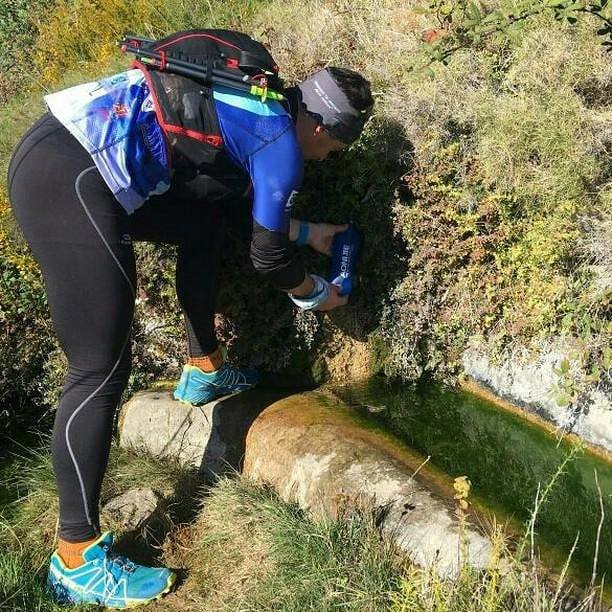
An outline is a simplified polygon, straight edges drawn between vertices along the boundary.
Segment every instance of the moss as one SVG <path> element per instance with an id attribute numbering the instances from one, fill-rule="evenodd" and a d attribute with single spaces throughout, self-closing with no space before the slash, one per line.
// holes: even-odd
<path id="1" fill-rule="evenodd" d="M 370 372 L 373 376 L 381 374 L 384 374 L 385 365 L 389 362 L 391 349 L 385 341 L 381 334 L 377 333 L 373 333 L 369 338 L 370 358 Z"/>

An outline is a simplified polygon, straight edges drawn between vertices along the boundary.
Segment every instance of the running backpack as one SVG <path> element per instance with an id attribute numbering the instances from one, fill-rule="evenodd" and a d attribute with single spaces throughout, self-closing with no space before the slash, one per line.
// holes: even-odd
<path id="1" fill-rule="evenodd" d="M 265 47 L 245 34 L 236 31 L 216 29 L 203 29 L 178 32 L 158 41 L 128 36 L 124 37 L 119 43 L 123 51 L 137 55 L 133 65 L 144 73 L 155 103 L 158 120 L 166 134 L 174 143 L 173 152 L 189 164 L 201 171 L 214 164 L 228 162 L 222 159 L 223 141 L 211 88 L 214 83 L 246 91 L 251 95 L 282 100 L 282 82 L 278 75 L 279 67 Z"/>

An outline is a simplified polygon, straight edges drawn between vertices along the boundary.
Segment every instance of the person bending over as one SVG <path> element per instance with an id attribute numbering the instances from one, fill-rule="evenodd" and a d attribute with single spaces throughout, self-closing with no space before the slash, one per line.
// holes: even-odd
<path id="1" fill-rule="evenodd" d="M 53 324 L 69 365 L 54 423 L 51 455 L 59 493 L 59 545 L 51 559 L 48 584 L 57 602 L 88 603 L 123 608 L 146 603 L 169 591 L 176 577 L 169 569 L 142 567 L 112 551 L 113 534 L 99 532 L 99 494 L 108 459 L 115 411 L 131 371 L 131 331 L 136 293 L 134 240 L 177 245 L 176 290 L 184 314 L 189 356 L 173 396 L 179 401 L 199 405 L 222 395 L 252 387 L 257 383 L 257 372 L 228 364 L 215 336 L 214 318 L 218 271 L 228 204 L 251 197 L 253 226 L 250 256 L 257 273 L 304 309 L 331 310 L 347 303 L 333 284 L 305 271 L 294 245 L 306 245 L 329 255 L 333 236 L 346 226 L 311 223 L 290 218 L 291 202 L 301 186 L 304 160 L 324 160 L 330 152 L 344 149 L 359 136 L 373 104 L 368 81 L 352 70 L 330 67 L 283 91 L 283 99 L 262 98 L 223 83 L 207 86 L 183 76 L 155 74 L 139 63 L 129 71 L 46 96 L 48 112 L 27 131 L 14 151 L 9 168 L 9 194 L 16 219 L 42 271 Z M 197 55 L 199 46 L 208 54 L 212 39 L 230 55 L 245 48 L 262 58 L 268 51 L 244 34 L 226 31 L 197 30 L 178 33 L 158 42 L 156 48 Z M 188 128 L 193 121 L 210 122 L 210 133 Z"/>

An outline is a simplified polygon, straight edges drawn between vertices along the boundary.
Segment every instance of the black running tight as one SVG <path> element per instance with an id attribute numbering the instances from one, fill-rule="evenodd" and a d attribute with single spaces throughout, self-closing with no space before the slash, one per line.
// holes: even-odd
<path id="1" fill-rule="evenodd" d="M 152 198 L 133 215 L 127 215 L 112 195 L 84 149 L 54 117 L 45 114 L 25 135 L 14 153 L 9 170 L 9 193 L 16 218 L 42 270 L 48 302 L 56 333 L 69 365 L 56 416 L 52 443 L 53 465 L 58 485 L 60 502 L 60 536 L 67 541 L 84 541 L 99 533 L 98 509 L 100 488 L 107 463 L 115 411 L 130 374 L 131 364 L 130 334 L 134 309 L 136 277 L 132 241 L 150 241 L 178 245 L 176 277 L 177 293 L 185 315 L 191 357 L 213 352 L 217 346 L 214 329 L 214 303 L 217 271 L 223 237 L 223 218 L 218 209 L 201 202 L 174 202 L 171 193 Z"/>

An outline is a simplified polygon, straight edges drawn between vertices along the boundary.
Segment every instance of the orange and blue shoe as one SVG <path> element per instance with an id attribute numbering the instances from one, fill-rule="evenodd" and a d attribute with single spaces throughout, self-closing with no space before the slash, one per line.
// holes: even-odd
<path id="1" fill-rule="evenodd" d="M 176 579 L 175 574 L 166 568 L 152 568 L 139 565 L 111 551 L 113 539 L 111 532 L 106 532 L 83 551 L 84 564 L 74 569 L 67 568 L 57 552 L 52 554 L 47 584 L 52 597 L 58 604 L 94 604 L 113 609 L 124 609 L 146 604 L 169 592 Z"/>
<path id="2" fill-rule="evenodd" d="M 259 380 L 259 375 L 256 370 L 248 369 L 238 369 L 224 362 L 221 367 L 213 372 L 208 373 L 195 366 L 187 364 L 183 368 L 182 374 L 173 395 L 176 400 L 196 406 L 202 405 L 222 396 L 249 389 L 255 386 Z"/>

